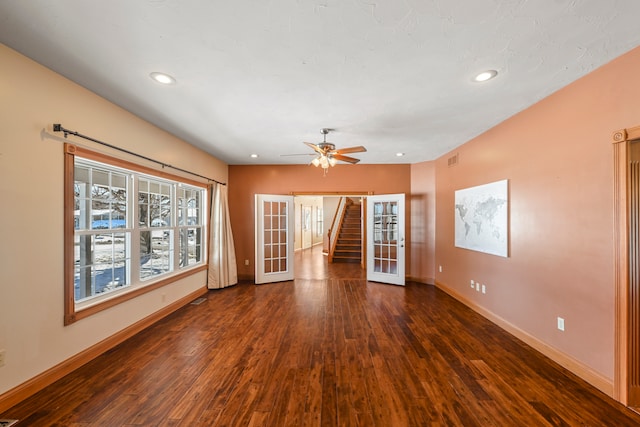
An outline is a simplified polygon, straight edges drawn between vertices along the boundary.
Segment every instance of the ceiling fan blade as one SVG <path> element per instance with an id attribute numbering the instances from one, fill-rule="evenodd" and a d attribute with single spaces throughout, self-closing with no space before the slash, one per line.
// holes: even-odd
<path id="1" fill-rule="evenodd" d="M 338 154 L 344 154 L 361 152 L 365 152 L 367 151 L 365 147 L 363 146 L 354 146 L 356 147 L 351 147 L 343 148 L 336 150 L 333 151 L 333 153 Z"/>
<path id="2" fill-rule="evenodd" d="M 330 156 L 334 158 L 334 159 L 350 163 L 354 164 L 359 162 L 361 160 L 359 159 L 339 154 L 333 154 Z"/>
<path id="3" fill-rule="evenodd" d="M 305 144 L 311 148 L 315 151 L 320 154 L 324 154 L 324 151 L 315 144 L 310 143 L 306 142 L 303 143 Z"/>
<path id="4" fill-rule="evenodd" d="M 289 154 L 283 154 L 279 155 L 282 157 L 293 156 L 315 156 L 318 154 L 314 153 L 293 153 Z"/>

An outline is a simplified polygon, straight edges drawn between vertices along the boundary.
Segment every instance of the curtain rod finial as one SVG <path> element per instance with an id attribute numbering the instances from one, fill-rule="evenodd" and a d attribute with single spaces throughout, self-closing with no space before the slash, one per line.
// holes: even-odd
<path id="1" fill-rule="evenodd" d="M 53 131 L 56 132 L 62 132 L 64 133 L 64 137 L 67 138 L 68 136 L 68 132 L 67 130 L 63 128 L 61 124 L 53 124 Z"/>

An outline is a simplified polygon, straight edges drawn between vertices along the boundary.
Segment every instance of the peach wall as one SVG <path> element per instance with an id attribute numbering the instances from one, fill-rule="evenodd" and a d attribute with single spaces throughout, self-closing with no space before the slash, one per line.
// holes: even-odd
<path id="1" fill-rule="evenodd" d="M 0 199 L 2 203 L 0 229 L 0 348 L 6 351 L 6 365 L 0 368 L 0 395 L 150 315 L 206 286 L 206 272 L 201 272 L 67 326 L 63 325 L 63 135 L 52 132 L 52 123 L 62 123 L 65 127 L 130 150 L 222 181 L 228 180 L 226 164 L 138 118 L 72 82 L 0 44 Z M 120 153 L 108 150 L 71 136 L 68 141 L 127 159 Z"/>
<path id="2" fill-rule="evenodd" d="M 556 93 L 455 150 L 459 155 L 459 165 L 449 168 L 446 161 L 453 153 L 449 153 L 436 161 L 437 191 L 436 222 L 436 265 L 443 265 L 443 273 L 436 273 L 437 281 L 469 301 L 576 361 L 609 381 L 613 381 L 614 365 L 613 200 L 613 151 L 611 141 L 612 132 L 618 129 L 640 125 L 640 48 L 637 48 Z M 509 179 L 510 205 L 510 257 L 503 258 L 454 247 L 454 191 L 503 179 Z M 487 285 L 487 295 L 471 290 L 468 282 L 472 279 Z M 565 318 L 565 332 L 557 329 L 557 316 Z"/>
<path id="3" fill-rule="evenodd" d="M 435 195 L 436 181 L 436 163 L 431 161 L 411 165 L 411 194 L 409 202 L 411 207 L 411 269 L 409 275 L 411 279 L 423 283 L 433 284 L 435 280 L 435 227 L 436 199 Z"/>
<path id="4" fill-rule="evenodd" d="M 320 169 L 307 165 L 277 165 L 249 166 L 233 165 L 229 166 L 229 207 L 235 244 L 239 278 L 254 278 L 254 194 L 268 194 L 313 193 L 319 194 L 371 192 L 377 194 L 404 193 L 408 199 L 411 183 L 411 165 L 344 165 L 340 164 L 330 170 L 325 178 Z M 410 207 L 407 205 L 407 235 L 410 228 Z M 407 271 L 410 271 L 410 251 L 407 250 Z M 244 260 L 249 260 L 249 266 L 244 266 Z"/>

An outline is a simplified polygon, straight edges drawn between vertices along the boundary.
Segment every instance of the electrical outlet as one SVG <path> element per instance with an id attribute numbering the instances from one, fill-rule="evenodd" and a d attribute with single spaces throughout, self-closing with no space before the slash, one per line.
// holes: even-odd
<path id="1" fill-rule="evenodd" d="M 439 272 L 442 273 L 443 269 L 442 270 L 442 265 L 440 265 L 439 268 Z"/>
<path id="2" fill-rule="evenodd" d="M 563 331 L 565 330 L 565 322 L 564 318 L 558 317 L 557 318 L 557 326 L 558 330 Z"/>
<path id="3" fill-rule="evenodd" d="M 482 285 L 481 288 L 482 294 L 486 294 L 486 285 Z"/>
<path id="4" fill-rule="evenodd" d="M 480 291 L 480 283 L 478 282 L 476 282 L 476 291 L 480 292 L 478 291 Z"/>
<path id="5" fill-rule="evenodd" d="M 6 351 L 4 350 L 0 350 L 0 367 L 4 366 L 5 365 Z"/>
<path id="6" fill-rule="evenodd" d="M 471 288 L 475 288 L 475 284 L 474 280 L 470 280 L 470 284 Z"/>
<path id="7" fill-rule="evenodd" d="M 245 259 L 245 266 L 248 266 L 249 264 L 249 260 L 247 259 Z"/>

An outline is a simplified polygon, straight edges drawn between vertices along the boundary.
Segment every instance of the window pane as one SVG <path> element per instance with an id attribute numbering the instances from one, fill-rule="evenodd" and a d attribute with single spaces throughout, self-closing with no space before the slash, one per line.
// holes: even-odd
<path id="1" fill-rule="evenodd" d="M 127 247 L 127 237 L 129 233 L 101 233 L 76 236 L 74 253 L 75 274 L 74 280 L 75 300 L 79 301 L 117 289 L 130 284 L 127 266 L 129 262 Z"/>
<path id="2" fill-rule="evenodd" d="M 89 181 L 89 168 L 85 166 L 82 166 L 76 165 L 74 169 L 74 178 L 76 182 L 88 183 Z"/>
<path id="3" fill-rule="evenodd" d="M 185 225 L 186 217 L 186 210 L 187 200 L 184 189 L 180 188 L 178 191 L 178 204 L 177 211 L 178 221 L 178 225 Z"/>
<path id="4" fill-rule="evenodd" d="M 172 224 L 172 219 L 171 196 L 162 196 L 160 206 L 160 218 L 163 223 L 169 226 L 173 225 Z"/>
<path id="5" fill-rule="evenodd" d="M 203 261 L 202 256 L 203 256 L 202 243 L 202 228 L 196 228 L 194 229 L 190 229 L 189 240 L 190 238 L 190 248 L 193 243 L 193 256 L 190 252 L 190 261 L 192 258 L 194 262 L 190 262 L 189 265 L 199 263 Z"/>
<path id="6" fill-rule="evenodd" d="M 172 271 L 173 249 L 171 242 L 173 242 L 173 231 L 154 230 L 146 233 L 145 237 L 150 237 L 150 247 L 146 246 L 145 250 L 150 250 L 143 258 L 141 255 L 140 265 L 140 278 L 145 279 Z M 141 254 L 143 250 L 141 246 Z"/>
<path id="7" fill-rule="evenodd" d="M 108 187 L 109 185 L 109 173 L 102 170 L 100 170 L 93 168 L 93 171 L 91 179 L 92 184 L 97 187 Z"/>
<path id="8" fill-rule="evenodd" d="M 140 231 L 140 257 L 141 263 L 145 263 L 150 257 L 152 252 L 151 247 L 151 231 Z"/>
<path id="9" fill-rule="evenodd" d="M 180 230 L 180 256 L 179 265 L 183 267 L 196 264 L 201 261 L 201 230 L 198 228 L 185 228 Z"/>
<path id="10" fill-rule="evenodd" d="M 149 213 L 148 198 L 148 194 L 144 193 L 139 193 L 138 198 L 138 224 L 141 226 L 149 226 Z"/>
<path id="11" fill-rule="evenodd" d="M 111 228 L 126 228 L 126 202 L 119 202 L 112 204 L 112 217 Z"/>
<path id="12" fill-rule="evenodd" d="M 202 201 L 201 203 L 203 191 L 201 190 L 192 190 L 192 196 L 189 207 L 189 215 L 190 225 L 202 225 L 201 213 L 202 209 Z"/>
<path id="13" fill-rule="evenodd" d="M 127 178 L 127 176 L 123 174 L 119 174 L 115 173 L 113 175 L 112 173 L 111 186 L 114 188 L 126 188 Z"/>
<path id="14" fill-rule="evenodd" d="M 179 190 L 180 194 L 179 200 L 178 225 L 201 225 L 200 214 L 201 207 L 200 204 L 200 193 L 202 190 L 187 188 L 182 188 Z"/>

